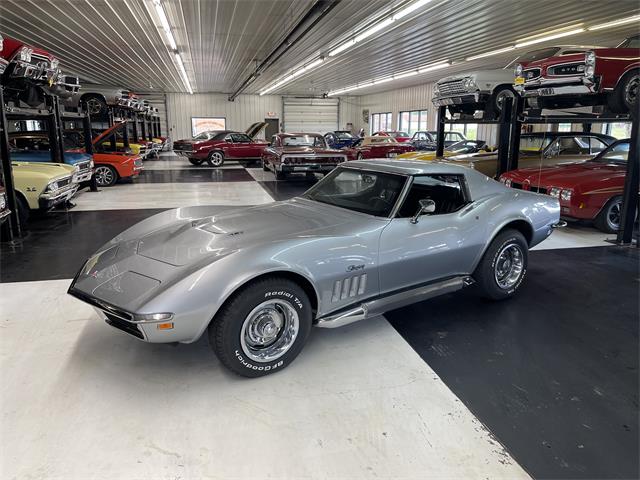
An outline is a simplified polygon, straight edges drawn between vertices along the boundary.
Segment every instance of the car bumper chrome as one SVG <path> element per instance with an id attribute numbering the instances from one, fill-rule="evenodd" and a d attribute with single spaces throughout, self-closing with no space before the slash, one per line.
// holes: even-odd
<path id="1" fill-rule="evenodd" d="M 73 184 L 73 185 L 62 188 L 51 193 L 47 193 L 40 195 L 39 200 L 39 208 L 45 210 L 52 208 L 57 205 L 64 203 L 72 198 L 76 193 L 78 189 L 78 184 Z"/>
<path id="2" fill-rule="evenodd" d="M 282 172 L 286 173 L 309 172 L 329 172 L 333 170 L 339 164 L 291 164 L 293 165 L 285 164 L 275 165 L 276 170 Z"/>
<path id="3" fill-rule="evenodd" d="M 481 92 L 469 92 L 467 93 L 461 93 L 456 95 L 450 96 L 435 97 L 433 100 L 433 104 L 436 106 L 442 106 L 461 105 L 479 103 L 485 103 L 489 100 L 490 94 Z"/>

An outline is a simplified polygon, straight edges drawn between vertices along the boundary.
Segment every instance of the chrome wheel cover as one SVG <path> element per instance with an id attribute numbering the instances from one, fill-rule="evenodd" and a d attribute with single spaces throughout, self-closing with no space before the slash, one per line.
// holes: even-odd
<path id="1" fill-rule="evenodd" d="M 515 98 L 515 97 L 514 93 L 510 90 L 503 90 L 497 95 L 495 100 L 496 106 L 498 110 L 502 110 L 502 108 L 505 98 Z"/>
<path id="2" fill-rule="evenodd" d="M 218 152 L 213 152 L 210 157 L 210 161 L 213 166 L 217 167 L 223 164 L 224 159 L 222 154 Z"/>
<path id="3" fill-rule="evenodd" d="M 240 340 L 242 349 L 245 355 L 256 362 L 265 363 L 276 360 L 285 354 L 295 342 L 299 329 L 299 318 L 294 306 L 287 301 L 280 299 L 273 299 L 261 303 L 248 314 L 243 323 L 240 333 Z"/>
<path id="4" fill-rule="evenodd" d="M 625 87 L 624 94 L 624 100 L 627 106 L 633 106 L 638 99 L 638 91 L 640 88 L 640 75 L 634 75 L 630 80 Z"/>
<path id="5" fill-rule="evenodd" d="M 100 186 L 107 186 L 112 184 L 115 180 L 114 174 L 112 170 L 105 166 L 99 166 L 95 168 L 95 173 L 96 183 Z"/>
<path id="6" fill-rule="evenodd" d="M 99 100 L 92 98 L 86 102 L 88 112 L 92 115 L 96 115 L 100 113 L 102 109 L 102 104 Z"/>
<path id="7" fill-rule="evenodd" d="M 607 223 L 612 230 L 617 231 L 620 229 L 621 215 L 622 199 L 611 204 L 606 213 L 606 219 Z"/>
<path id="8" fill-rule="evenodd" d="M 508 289 L 513 287 L 521 278 L 524 268 L 524 256 L 521 247 L 515 243 L 509 243 L 501 249 L 497 257 L 494 268 L 494 274 L 495 280 L 499 287 L 503 289 Z"/>

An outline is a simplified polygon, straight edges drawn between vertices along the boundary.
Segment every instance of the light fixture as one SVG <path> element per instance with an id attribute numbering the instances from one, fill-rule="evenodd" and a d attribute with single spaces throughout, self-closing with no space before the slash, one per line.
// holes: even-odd
<path id="1" fill-rule="evenodd" d="M 329 56 L 332 57 L 348 49 L 357 43 L 388 27 L 396 21 L 401 19 L 423 6 L 432 1 L 433 0 L 417 0 L 383 20 L 368 28 L 358 35 L 335 48 L 329 51 Z"/>
<path id="2" fill-rule="evenodd" d="M 276 89 L 303 74 L 319 66 L 325 61 L 325 57 L 321 57 L 304 66 L 293 70 L 293 72 L 286 75 L 265 89 L 259 92 L 259 95 L 262 96 Z"/>
<path id="3" fill-rule="evenodd" d="M 450 66 L 452 63 L 447 60 L 424 66 L 417 69 L 388 77 L 381 78 L 340 89 L 328 92 L 326 96 L 334 96 L 355 90 L 393 81 L 423 73 L 429 72 Z"/>
<path id="4" fill-rule="evenodd" d="M 613 27 L 620 25 L 636 22 L 640 22 L 640 15 L 637 15 L 630 17 L 616 20 L 605 23 L 592 26 L 587 29 L 589 30 L 596 30 Z"/>
<path id="5" fill-rule="evenodd" d="M 469 57 L 466 58 L 467 61 L 470 61 L 495 55 L 502 53 L 504 53 L 515 49 L 514 45 L 507 47 L 495 50 L 481 54 Z"/>
<path id="6" fill-rule="evenodd" d="M 585 31 L 583 27 L 574 29 L 549 35 L 546 35 L 534 38 L 516 43 L 515 48 L 520 48 L 531 45 L 551 40 L 581 33 Z"/>
<path id="7" fill-rule="evenodd" d="M 182 59 L 180 53 L 176 52 L 175 53 L 175 58 L 177 63 L 185 85 L 189 93 L 190 94 L 194 94 L 193 93 L 189 80 L 187 76 L 186 70 Z"/>
<path id="8" fill-rule="evenodd" d="M 172 51 L 177 50 L 177 45 L 174 38 L 167 18 L 164 9 L 161 4 L 160 0 L 154 0 L 153 2 L 158 16 L 166 36 L 169 46 Z"/>

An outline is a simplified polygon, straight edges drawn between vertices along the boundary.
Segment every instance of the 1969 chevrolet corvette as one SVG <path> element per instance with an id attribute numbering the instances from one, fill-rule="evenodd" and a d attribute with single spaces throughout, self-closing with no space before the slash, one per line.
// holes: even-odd
<path id="1" fill-rule="evenodd" d="M 108 324 L 148 343 L 195 342 L 206 330 L 212 347 L 223 364 L 237 374 L 253 378 L 277 371 L 289 365 L 302 349 L 313 325 L 332 328 L 375 316 L 389 310 L 457 290 L 475 283 L 484 296 L 497 300 L 513 296 L 522 284 L 527 269 L 528 249 L 546 239 L 559 224 L 559 203 L 557 198 L 509 188 L 473 170 L 447 163 L 391 160 L 371 160 L 343 163 L 299 198 L 224 212 L 205 206 L 178 208 L 150 217 L 117 236 L 86 261 L 69 288 L 70 294 L 95 307 Z"/>

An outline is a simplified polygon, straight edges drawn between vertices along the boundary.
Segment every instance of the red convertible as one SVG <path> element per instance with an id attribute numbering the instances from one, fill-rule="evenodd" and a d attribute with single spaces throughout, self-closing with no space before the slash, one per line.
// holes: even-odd
<path id="1" fill-rule="evenodd" d="M 612 112 L 619 113 L 629 112 L 638 108 L 638 93 L 640 86 L 640 36 L 636 35 L 627 39 L 615 48 L 587 47 L 551 47 L 536 53 L 537 60 L 517 65 L 515 72 L 515 84 L 520 94 L 527 98 L 528 105 L 532 108 L 570 108 L 580 106 L 607 105 Z"/>
<path id="2" fill-rule="evenodd" d="M 371 136 L 359 139 L 353 146 L 341 149 L 347 154 L 349 160 L 376 158 L 391 158 L 403 153 L 414 151 L 415 147 L 410 143 L 400 143 L 390 136 Z"/>
<path id="3" fill-rule="evenodd" d="M 537 167 L 514 170 L 503 174 L 499 180 L 507 186 L 547 194 L 559 198 L 562 217 L 568 220 L 594 220 L 597 228 L 608 233 L 613 233 L 619 230 L 623 192 L 630 144 L 629 139 L 615 142 L 591 160 L 584 162 L 541 168 Z"/>
<path id="4" fill-rule="evenodd" d="M 404 143 L 406 142 L 410 142 L 412 138 L 407 132 L 397 131 L 380 131 L 373 133 L 373 136 L 385 136 L 394 138 L 398 142 Z"/>
<path id="5" fill-rule="evenodd" d="M 337 165 L 347 160 L 345 153 L 341 150 L 331 149 L 327 147 L 324 137 L 320 134 L 308 133 L 281 133 L 273 136 L 272 142 L 264 151 L 262 155 L 262 166 L 265 171 L 273 170 L 277 180 L 285 179 L 288 173 L 306 173 L 310 175 L 314 173 L 327 173 L 334 169 Z"/>
<path id="6" fill-rule="evenodd" d="M 188 158 L 189 162 L 194 165 L 200 165 L 206 161 L 211 167 L 221 167 L 226 160 L 241 160 L 241 163 L 248 163 L 261 160 L 263 151 L 269 142 L 253 139 L 266 127 L 266 122 L 259 122 L 250 126 L 245 133 L 224 130 L 203 132 L 191 139 L 173 141 L 173 151 L 178 155 Z"/>

